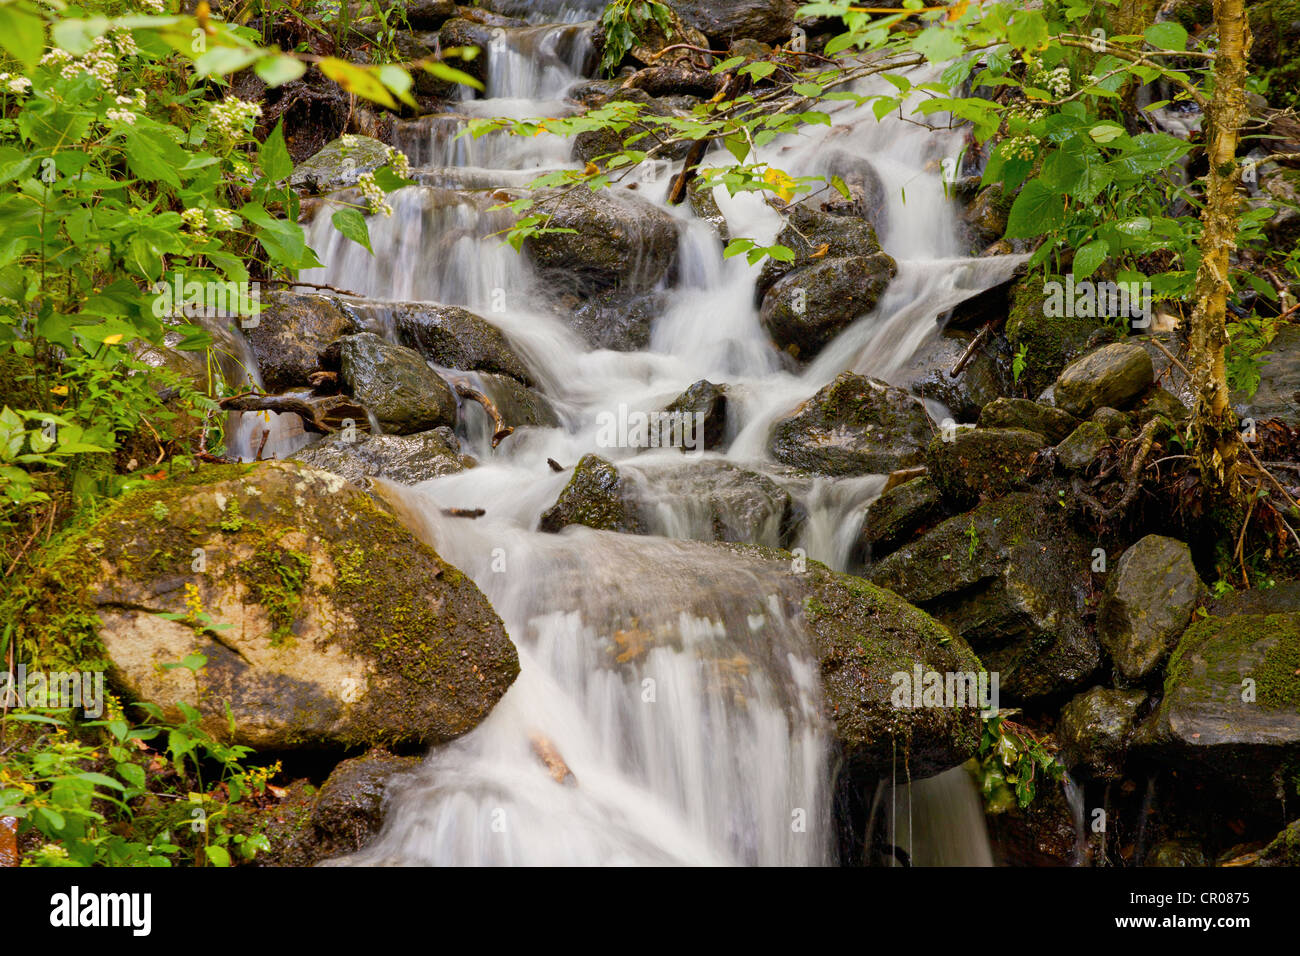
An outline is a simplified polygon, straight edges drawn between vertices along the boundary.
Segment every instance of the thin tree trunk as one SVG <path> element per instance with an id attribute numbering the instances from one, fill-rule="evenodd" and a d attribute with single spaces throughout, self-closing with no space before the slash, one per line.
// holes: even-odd
<path id="1" fill-rule="evenodd" d="M 1248 118 L 1245 84 L 1251 39 L 1244 0 L 1215 0 L 1214 7 L 1219 44 L 1214 67 L 1215 89 L 1205 121 L 1209 167 L 1200 247 L 1202 258 L 1196 277 L 1195 300 L 1189 331 L 1189 345 L 1196 401 L 1192 420 L 1197 466 L 1213 507 L 1231 509 L 1238 498 L 1239 486 L 1236 470 L 1239 436 L 1230 404 L 1225 362 L 1227 301 L 1231 293 L 1229 274 L 1231 253 L 1236 249 L 1239 168 L 1235 159 L 1241 130 Z"/>

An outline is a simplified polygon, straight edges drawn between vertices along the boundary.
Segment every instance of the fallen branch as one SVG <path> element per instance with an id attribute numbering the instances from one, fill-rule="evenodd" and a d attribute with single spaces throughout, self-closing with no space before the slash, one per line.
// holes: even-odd
<path id="1" fill-rule="evenodd" d="M 993 326 L 993 322 L 986 323 L 972 340 L 965 351 L 949 373 L 949 378 L 957 378 L 973 358 L 978 350 L 989 335 Z"/>
<path id="2" fill-rule="evenodd" d="M 499 409 L 493 401 L 482 392 L 463 379 L 453 379 L 452 383 L 457 394 L 463 398 L 469 399 L 477 402 L 483 406 L 491 418 L 496 429 L 492 437 L 491 445 L 494 449 L 506 438 L 513 434 L 515 428 L 507 424 Z"/>

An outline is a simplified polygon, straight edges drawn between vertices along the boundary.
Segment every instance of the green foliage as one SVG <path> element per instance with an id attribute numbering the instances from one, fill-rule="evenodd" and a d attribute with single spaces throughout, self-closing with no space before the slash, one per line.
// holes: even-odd
<path id="1" fill-rule="evenodd" d="M 612 77 L 625 56 L 635 45 L 639 36 L 650 26 L 657 25 L 666 38 L 671 32 L 672 15 L 665 5 L 654 0 L 612 0 L 606 6 L 602 14 L 600 23 L 604 34 L 604 47 L 599 69 L 604 74 Z"/>
<path id="2" fill-rule="evenodd" d="M 986 719 L 976 762 L 976 774 L 988 811 L 995 814 L 1010 809 L 1013 800 L 1022 809 L 1029 806 L 1037 794 L 1039 786 L 1044 780 L 1060 781 L 1066 769 L 1029 730 L 1000 715 Z"/>

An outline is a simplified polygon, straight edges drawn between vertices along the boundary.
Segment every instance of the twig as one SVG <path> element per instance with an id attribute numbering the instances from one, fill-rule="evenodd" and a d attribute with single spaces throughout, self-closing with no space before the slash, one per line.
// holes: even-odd
<path id="1" fill-rule="evenodd" d="M 958 361 L 948 374 L 950 378 L 957 378 L 973 358 L 979 348 L 987 338 L 994 324 L 990 322 L 985 324 L 972 340 Z"/>

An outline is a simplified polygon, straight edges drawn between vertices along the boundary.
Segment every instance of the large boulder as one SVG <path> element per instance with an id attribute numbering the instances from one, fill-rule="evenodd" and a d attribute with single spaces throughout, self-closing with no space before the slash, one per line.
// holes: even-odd
<path id="1" fill-rule="evenodd" d="M 1260 799 L 1274 799 L 1279 792 L 1277 771 L 1300 754 L 1300 585 L 1293 583 L 1262 591 L 1231 594 L 1213 604 L 1207 616 L 1195 620 L 1181 636 L 1166 668 L 1163 699 L 1155 713 L 1139 728 L 1135 740 L 1154 759 L 1213 775 L 1222 783 L 1232 783 Z"/>
<path id="2" fill-rule="evenodd" d="M 1108 407 L 1122 410 L 1130 405 L 1145 392 L 1153 382 L 1154 370 L 1150 354 L 1138 343 L 1117 342 L 1103 347 L 1070 364 L 1059 376 L 1054 387 L 1055 404 L 1070 414 L 1083 418 L 1089 417 L 1097 408 Z"/>
<path id="3" fill-rule="evenodd" d="M 450 388 L 416 351 L 389 343 L 375 334 L 366 332 L 343 337 L 340 341 L 340 378 L 351 395 L 374 414 L 385 431 L 403 435 L 423 431 L 445 425 L 454 427 L 456 420 L 456 399 Z"/>
<path id="4" fill-rule="evenodd" d="M 489 372 L 510 376 L 525 385 L 534 385 L 535 381 L 527 366 L 503 333 L 484 318 L 464 308 L 419 302 L 345 302 L 345 308 L 369 329 L 391 326 L 400 344 L 415 350 L 432 363 L 445 368 Z"/>
<path id="5" fill-rule="evenodd" d="M 986 344 L 978 348 L 955 378 L 949 373 L 963 357 L 975 338 L 975 334 L 951 328 L 919 350 L 902 374 L 905 380 L 895 379 L 896 384 L 907 387 L 915 394 L 941 403 L 947 407 L 956 421 L 972 423 L 980 419 L 983 409 L 1002 399 L 1011 382 L 1004 375 L 995 343 Z"/>
<path id="6" fill-rule="evenodd" d="M 1026 364 L 1018 384 L 1030 394 L 1036 395 L 1049 386 L 1065 366 L 1087 351 L 1089 343 L 1102 326 L 1101 321 L 1090 318 L 1049 315 L 1041 279 L 1026 278 L 1017 281 L 1013 286 L 1005 328 L 1007 340 L 1014 353 L 1024 349 Z"/>
<path id="7" fill-rule="evenodd" d="M 982 498 L 992 498 L 1026 487 L 1031 468 L 1045 443 L 1040 434 L 1019 429 L 976 429 L 959 429 L 949 436 L 939 435 L 930 442 L 926 455 L 931 476 L 944 498 L 959 506 L 969 505 Z"/>
<path id="8" fill-rule="evenodd" d="M 776 345 L 803 359 L 812 357 L 857 318 L 873 309 L 897 271 L 896 262 L 882 251 L 867 257 L 822 258 L 781 278 L 765 294 L 760 312 L 760 319 Z"/>
<path id="9" fill-rule="evenodd" d="M 1098 617 L 1099 639 L 1114 663 L 1118 676 L 1126 682 L 1139 681 L 1160 664 L 1178 642 L 1205 590 L 1186 544 L 1173 538 L 1152 534 L 1141 539 L 1124 552 L 1114 567 Z"/>
<path id="10" fill-rule="evenodd" d="M 1020 699 L 1050 695 L 1082 684 L 1100 665 L 1100 649 L 1084 618 L 1091 592 L 1090 569 L 1092 545 L 1069 526 L 1062 508 L 1050 495 L 1028 492 L 1014 492 L 945 521 L 874 565 L 867 577 L 930 613 L 965 638 L 990 670 L 1000 672 L 1003 691 Z"/>
<path id="11" fill-rule="evenodd" d="M 515 429 L 528 426 L 539 427 L 559 427 L 560 420 L 553 406 L 540 392 L 524 386 L 517 380 L 508 376 L 481 372 L 477 378 L 485 396 L 491 400 L 500 414 L 505 425 Z"/>
<path id="12" fill-rule="evenodd" d="M 845 372 L 798 408 L 792 415 L 775 423 L 770 440 L 771 453 L 778 462 L 830 476 L 885 474 L 923 461 L 925 445 L 934 430 L 921 402 L 905 391 L 878 380 Z"/>
<path id="13" fill-rule="evenodd" d="M 449 428 L 444 426 L 437 429 L 406 435 L 351 435 L 341 432 L 330 434 L 296 452 L 291 458 L 310 467 L 334 473 L 356 484 L 367 478 L 378 477 L 410 485 L 463 470 L 469 461 L 459 453 L 459 443 Z"/>
<path id="14" fill-rule="evenodd" d="M 738 39 L 751 39 L 766 43 L 786 42 L 791 38 L 797 6 L 795 0 L 669 0 L 668 5 L 685 24 L 703 33 L 711 41 L 725 48 L 730 41 Z"/>
<path id="15" fill-rule="evenodd" d="M 256 360 L 264 389 L 273 393 L 308 385 L 310 375 L 320 369 L 320 353 L 341 336 L 359 331 L 360 325 L 342 310 L 337 299 L 327 295 L 284 292 L 269 292 L 262 297 L 262 310 L 255 323 L 244 329 L 244 334 Z"/>
<path id="16" fill-rule="evenodd" d="M 203 727 L 216 738 L 265 749 L 341 748 L 368 745 L 423 745 L 450 740 L 477 726 L 519 673 L 516 652 L 492 608 L 477 587 L 360 491 L 337 476 L 281 461 L 256 465 L 210 466 L 180 478 L 145 484 L 112 503 L 101 516 L 66 540 L 40 573 L 39 600 L 23 609 L 20 636 L 53 647 L 80 640 L 82 656 L 102 654 L 112 683 L 128 700 L 152 703 L 179 720 L 178 700 L 198 709 Z M 66 629 L 72 611 L 82 629 L 75 635 Z"/>
<path id="17" fill-rule="evenodd" d="M 725 385 L 715 385 L 705 379 L 695 383 L 665 407 L 665 411 L 686 415 L 701 415 L 703 424 L 703 447 L 707 450 L 720 450 L 725 446 L 727 435 L 727 389 Z"/>
<path id="18" fill-rule="evenodd" d="M 1300 424 L 1300 326 L 1284 325 L 1268 347 L 1259 370 L 1260 380 L 1254 392 L 1248 395 L 1240 390 L 1231 395 L 1235 410 L 1244 418 L 1252 418 L 1259 421 L 1275 418 L 1281 419 L 1292 425 Z"/>
<path id="19" fill-rule="evenodd" d="M 783 541 L 794 520 L 794 503 L 790 493 L 768 477 L 721 460 L 705 459 L 685 465 L 671 464 L 640 465 L 628 470 L 632 481 L 628 489 L 631 505 L 639 517 L 639 523 L 650 531 L 677 538 L 775 545 Z"/>
<path id="20" fill-rule="evenodd" d="M 1056 446 L 1057 461 L 1067 471 L 1081 472 L 1097 461 L 1110 440 L 1104 425 L 1098 422 L 1090 420 L 1081 424 L 1065 439 Z"/>
<path id="21" fill-rule="evenodd" d="M 760 304 L 768 291 L 779 281 L 794 272 L 815 264 L 821 259 L 870 258 L 882 252 L 874 227 L 868 220 L 858 217 L 833 215 L 801 203 L 786 206 L 783 210 L 786 222 L 774 242 L 790 249 L 794 256 L 793 261 L 785 262 L 768 257 L 756 283 L 756 304 Z"/>
<path id="22" fill-rule="evenodd" d="M 623 290 L 644 291 L 652 288 L 662 279 L 677 258 L 678 228 L 672 216 L 653 204 L 628 194 L 581 189 L 570 191 L 543 191 L 538 194 L 536 209 L 548 215 L 548 228 L 570 232 L 546 232 L 527 238 L 524 247 L 543 279 L 558 291 L 571 291 L 583 296 L 617 287 Z"/>

